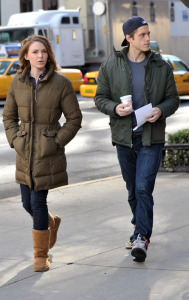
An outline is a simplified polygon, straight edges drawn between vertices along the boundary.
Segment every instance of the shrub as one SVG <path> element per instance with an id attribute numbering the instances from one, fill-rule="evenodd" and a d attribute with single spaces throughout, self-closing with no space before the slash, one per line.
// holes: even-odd
<path id="1" fill-rule="evenodd" d="M 173 171 L 177 169 L 177 170 L 181 171 L 186 170 L 189 166 L 189 129 L 185 129 L 177 132 L 173 134 L 169 134 L 168 137 L 167 144 L 169 145 L 165 145 L 165 151 L 163 159 L 163 167 L 168 171 Z M 186 145 L 185 149 L 182 149 L 184 145 L 182 144 Z"/>
<path id="2" fill-rule="evenodd" d="M 168 134 L 168 143 L 174 144 L 175 142 L 175 144 L 182 143 L 182 144 L 185 143 L 189 143 L 189 129 L 183 129 L 185 130 L 181 130 L 173 134 Z"/>

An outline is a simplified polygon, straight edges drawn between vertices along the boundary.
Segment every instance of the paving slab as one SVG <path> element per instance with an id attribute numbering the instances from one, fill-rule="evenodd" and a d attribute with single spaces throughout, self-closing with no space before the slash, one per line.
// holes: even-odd
<path id="1" fill-rule="evenodd" d="M 124 245 L 133 230 L 132 224 L 130 223 L 131 215 L 127 200 L 127 193 L 125 189 L 125 184 L 120 176 L 116 176 L 72 185 L 66 187 L 55 189 L 49 192 L 48 201 L 49 210 L 54 214 L 59 214 L 62 220 L 56 245 L 50 252 L 51 269 L 45 273 L 33 273 L 32 220 L 22 208 L 20 197 L 0 200 L 0 300 L 40 299 L 71 300 L 75 299 L 80 300 L 90 299 L 95 300 L 136 300 L 148 300 L 189 299 L 189 257 L 188 253 L 189 245 L 188 193 L 189 189 L 189 173 L 158 173 L 154 195 L 154 227 L 146 261 L 142 263 L 134 263 L 129 250 L 125 249 Z"/>

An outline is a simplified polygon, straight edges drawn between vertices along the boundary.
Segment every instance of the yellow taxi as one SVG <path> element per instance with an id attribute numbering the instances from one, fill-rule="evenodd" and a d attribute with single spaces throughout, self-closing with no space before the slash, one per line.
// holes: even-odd
<path id="1" fill-rule="evenodd" d="M 19 62 L 18 57 L 16 58 L 8 58 L 0 59 L 0 98 L 2 99 L 6 98 L 6 97 L 10 83 L 11 82 L 13 77 L 16 73 L 19 68 Z"/>
<path id="2" fill-rule="evenodd" d="M 97 83 L 98 70 L 93 72 L 89 72 L 85 74 L 83 80 L 84 78 L 84 85 L 83 83 L 80 87 L 80 94 L 85 97 L 90 97 L 94 98 L 96 93 Z"/>
<path id="3" fill-rule="evenodd" d="M 189 94 L 189 66 L 182 60 L 178 57 L 177 56 L 162 54 L 163 58 L 172 66 L 175 80 L 177 88 L 179 95 L 184 95 Z"/>
<path id="4" fill-rule="evenodd" d="M 171 55 L 162 54 L 162 57 L 172 66 L 175 80 L 177 88 L 179 95 L 184 95 L 189 94 L 189 66 L 182 60 L 179 57 Z M 85 97 L 94 98 L 96 93 L 98 71 L 94 71 L 96 72 L 89 72 L 84 75 L 84 84 L 80 86 L 80 92 L 81 96 Z"/>
<path id="5" fill-rule="evenodd" d="M 19 68 L 19 61 L 18 52 L 16 53 L 15 47 L 14 45 L 14 50 L 12 50 L 11 46 L 5 46 L 1 46 L 0 44 L 0 99 L 5 99 L 7 95 L 8 89 L 11 81 L 13 77 L 16 73 Z M 62 75 L 66 77 L 71 81 L 73 88 L 75 92 L 79 92 L 80 85 L 83 83 L 83 77 L 82 72 L 78 69 L 72 69 L 60 68 L 58 65 L 58 69 L 57 72 Z"/>
<path id="6" fill-rule="evenodd" d="M 18 44 L 9 45 L 0 45 L 0 98 L 2 99 L 6 97 L 9 86 L 11 81 L 13 77 L 16 73 L 19 68 L 19 62 L 18 57 L 21 46 Z"/>
<path id="7" fill-rule="evenodd" d="M 83 83 L 84 82 L 83 77 L 83 76 L 82 72 L 78 69 L 66 68 L 62 68 L 58 66 L 58 68 L 57 72 L 66 77 L 71 81 L 73 88 L 75 92 L 79 92 L 80 91 L 80 87 Z"/>

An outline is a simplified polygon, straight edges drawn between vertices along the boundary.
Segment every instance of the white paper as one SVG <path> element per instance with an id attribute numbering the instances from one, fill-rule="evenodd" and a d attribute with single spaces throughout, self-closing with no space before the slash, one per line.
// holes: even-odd
<path id="1" fill-rule="evenodd" d="M 152 103 L 148 104 L 136 110 L 135 109 L 136 122 L 137 120 L 137 125 L 133 130 L 133 131 L 137 129 L 141 126 L 146 122 L 147 122 L 147 119 L 144 117 L 147 115 L 151 113 L 152 113 L 152 104 L 150 104 Z"/>

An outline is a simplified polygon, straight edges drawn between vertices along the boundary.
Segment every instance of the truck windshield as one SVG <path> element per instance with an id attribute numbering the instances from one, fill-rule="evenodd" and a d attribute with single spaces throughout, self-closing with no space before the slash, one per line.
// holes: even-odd
<path id="1" fill-rule="evenodd" d="M 30 35 L 34 34 L 34 29 L 32 28 L 19 28 L 15 29 L 12 29 L 0 31 L 0 44 L 14 43 L 18 43 L 22 41 L 24 39 Z"/>

